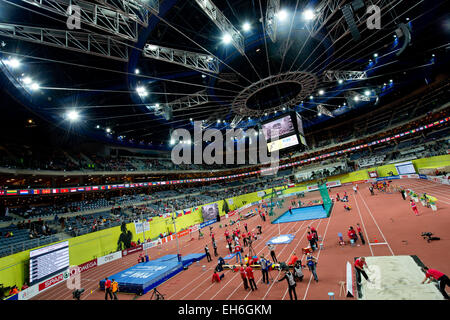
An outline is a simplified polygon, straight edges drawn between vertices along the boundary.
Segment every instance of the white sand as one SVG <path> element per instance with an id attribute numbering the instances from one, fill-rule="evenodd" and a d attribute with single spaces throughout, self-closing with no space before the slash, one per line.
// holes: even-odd
<path id="1" fill-rule="evenodd" d="M 425 276 L 420 268 L 411 256 L 376 256 L 374 257 L 366 257 L 366 261 L 368 266 L 364 268 L 369 278 L 373 283 L 368 283 L 362 275 L 362 286 L 361 290 L 362 294 L 361 300 L 445 300 L 437 288 L 434 282 L 427 284 L 420 284 Z"/>

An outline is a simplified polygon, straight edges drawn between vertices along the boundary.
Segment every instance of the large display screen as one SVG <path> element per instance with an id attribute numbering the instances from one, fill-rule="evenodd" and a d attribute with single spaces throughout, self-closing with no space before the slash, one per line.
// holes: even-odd
<path id="1" fill-rule="evenodd" d="M 271 152 L 283 149 L 294 146 L 299 144 L 298 140 L 297 135 L 293 135 L 271 142 L 267 144 L 269 152 Z"/>
<path id="2" fill-rule="evenodd" d="M 410 174 L 415 174 L 416 172 L 416 171 L 412 162 L 407 162 L 403 163 L 395 164 L 395 166 L 399 175 Z"/>
<path id="3" fill-rule="evenodd" d="M 292 122 L 291 117 L 290 115 L 283 117 L 273 121 L 263 124 L 262 123 L 262 128 L 264 136 L 267 142 L 268 141 L 275 139 L 273 138 L 278 138 L 295 132 L 295 129 Z"/>
<path id="4" fill-rule="evenodd" d="M 202 208 L 202 214 L 204 221 L 213 220 L 211 219 L 216 219 L 219 212 L 217 203 L 213 203 L 213 204 L 204 205 Z"/>
<path id="5" fill-rule="evenodd" d="M 69 241 L 63 242 L 48 246 L 38 249 L 30 251 L 30 264 L 29 266 L 30 272 L 29 274 L 30 284 L 32 284 L 45 279 L 69 268 Z"/>

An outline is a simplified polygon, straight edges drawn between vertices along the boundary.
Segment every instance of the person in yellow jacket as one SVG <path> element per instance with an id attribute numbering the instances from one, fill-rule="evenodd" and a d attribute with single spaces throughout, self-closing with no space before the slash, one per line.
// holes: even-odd
<path id="1" fill-rule="evenodd" d="M 113 298 L 114 296 L 114 300 L 118 300 L 117 295 L 117 294 L 119 287 L 118 282 L 116 282 L 113 278 L 112 281 L 112 285 L 111 283 Z"/>

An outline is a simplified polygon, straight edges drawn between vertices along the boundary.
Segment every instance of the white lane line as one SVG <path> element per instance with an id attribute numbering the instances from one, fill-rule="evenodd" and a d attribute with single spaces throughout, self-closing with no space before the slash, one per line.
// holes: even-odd
<path id="1" fill-rule="evenodd" d="M 324 236 L 322 240 L 322 242 L 324 242 L 327 232 L 328 227 L 332 217 L 333 213 L 333 208 L 332 211 L 330 214 L 330 215 L 325 231 Z M 310 276 L 310 277 L 305 293 L 303 300 L 306 300 L 306 298 L 311 281 L 313 277 L 312 272 Z M 317 256 L 317 261 L 319 261 L 319 258 L 320 254 L 322 251 L 320 250 Z"/>
<path id="2" fill-rule="evenodd" d="M 395 255 L 387 240 L 387 239 L 384 235 L 376 221 L 370 209 L 366 203 L 363 197 L 360 194 L 360 196 L 372 219 L 377 227 L 380 233 L 386 242 L 389 249 L 392 255 L 395 256 Z"/>
<path id="3" fill-rule="evenodd" d="M 355 197 L 355 202 L 357 207 L 358 213 L 360 217 L 362 225 L 364 230 L 365 236 L 366 236 L 368 241 L 369 241 L 368 236 L 368 234 L 365 227 L 364 221 L 361 214 L 358 203 L 356 196 Z M 372 256 L 374 256 L 372 249 L 369 244 L 369 248 Z"/>
<path id="4" fill-rule="evenodd" d="M 369 246 L 376 245 L 388 245 L 388 243 L 387 242 L 383 242 L 381 243 L 369 243 Z"/>

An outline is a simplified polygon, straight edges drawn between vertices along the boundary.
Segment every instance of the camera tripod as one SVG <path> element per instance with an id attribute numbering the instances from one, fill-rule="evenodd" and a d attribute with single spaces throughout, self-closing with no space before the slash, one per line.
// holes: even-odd
<path id="1" fill-rule="evenodd" d="M 164 300 L 164 295 L 160 293 L 157 289 L 158 288 L 154 288 L 154 289 L 150 298 L 150 300 Z"/>

